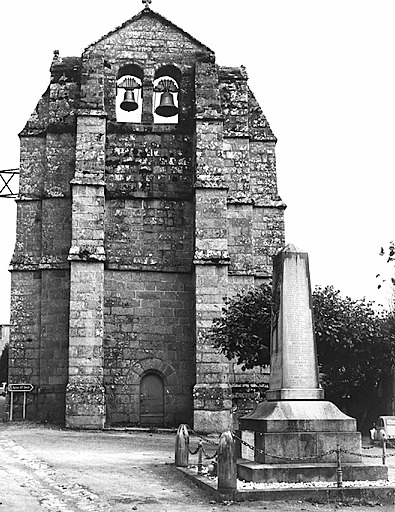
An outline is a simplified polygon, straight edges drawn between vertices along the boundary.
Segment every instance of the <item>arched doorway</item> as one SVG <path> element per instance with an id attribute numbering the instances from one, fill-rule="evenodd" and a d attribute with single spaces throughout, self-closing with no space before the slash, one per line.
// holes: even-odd
<path id="1" fill-rule="evenodd" d="M 150 372 L 146 374 L 142 379 L 140 385 L 140 425 L 145 427 L 158 426 L 164 426 L 164 383 L 162 378 L 158 374 Z"/>

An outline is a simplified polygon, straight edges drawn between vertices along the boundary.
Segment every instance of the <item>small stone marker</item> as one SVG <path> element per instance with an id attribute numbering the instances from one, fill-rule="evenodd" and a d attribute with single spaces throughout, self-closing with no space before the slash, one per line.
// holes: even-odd
<path id="1" fill-rule="evenodd" d="M 188 467 L 189 459 L 189 435 L 187 426 L 185 424 L 181 424 L 178 428 L 175 444 L 175 465 L 178 467 Z"/>
<path id="2" fill-rule="evenodd" d="M 313 311 L 309 270 L 308 254 L 289 244 L 274 257 L 273 286 L 273 296 L 274 302 L 272 320 L 271 365 L 269 388 L 266 394 L 268 400 L 301 400 L 324 399 L 324 394 L 319 385 L 318 370 L 313 323 Z"/>
<path id="3" fill-rule="evenodd" d="M 237 467 L 235 445 L 232 433 L 228 431 L 222 434 L 218 446 L 218 491 L 224 493 L 234 492 L 237 488 Z"/>

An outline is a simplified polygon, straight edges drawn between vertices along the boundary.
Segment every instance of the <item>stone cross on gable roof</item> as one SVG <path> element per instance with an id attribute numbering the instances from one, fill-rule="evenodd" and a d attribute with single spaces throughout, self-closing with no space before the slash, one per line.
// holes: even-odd
<path id="1" fill-rule="evenodd" d="M 142 2 L 145 6 L 145 8 L 149 8 L 149 6 L 152 2 L 152 0 L 142 0 Z"/>

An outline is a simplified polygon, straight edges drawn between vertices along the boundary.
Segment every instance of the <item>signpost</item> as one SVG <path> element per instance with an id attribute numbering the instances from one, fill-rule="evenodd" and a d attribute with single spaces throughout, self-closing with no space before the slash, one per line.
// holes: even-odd
<path id="1" fill-rule="evenodd" d="M 23 392 L 24 396 L 23 397 L 23 411 L 22 416 L 23 420 L 25 419 L 26 415 L 26 397 L 27 393 L 32 391 L 34 388 L 33 384 L 28 383 L 17 383 L 13 384 L 9 384 L 8 387 L 8 393 L 9 391 L 11 395 L 10 404 L 10 421 L 14 420 L 13 419 L 13 404 L 14 396 L 13 396 L 15 392 Z"/>

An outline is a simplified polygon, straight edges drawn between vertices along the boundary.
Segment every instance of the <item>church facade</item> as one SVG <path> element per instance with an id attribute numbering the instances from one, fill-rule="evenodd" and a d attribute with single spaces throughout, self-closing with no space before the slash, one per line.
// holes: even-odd
<path id="1" fill-rule="evenodd" d="M 80 57 L 62 57 L 54 51 L 50 84 L 21 133 L 21 156 L 16 243 L 10 269 L 12 277 L 9 383 L 29 382 L 35 387 L 27 398 L 27 419 L 60 423 L 72 428 L 101 428 L 107 425 L 175 426 L 185 422 L 204 432 L 224 430 L 235 426 L 235 390 L 258 387 L 265 375 L 242 372 L 207 342 L 206 334 L 214 318 L 220 315 L 225 298 L 248 286 L 256 285 L 271 278 L 273 254 L 284 245 L 284 207 L 277 190 L 275 151 L 276 139 L 250 88 L 245 69 L 217 66 L 213 51 L 148 7 L 85 49 Z M 14 417 L 18 416 L 19 396 L 15 396 Z"/>

